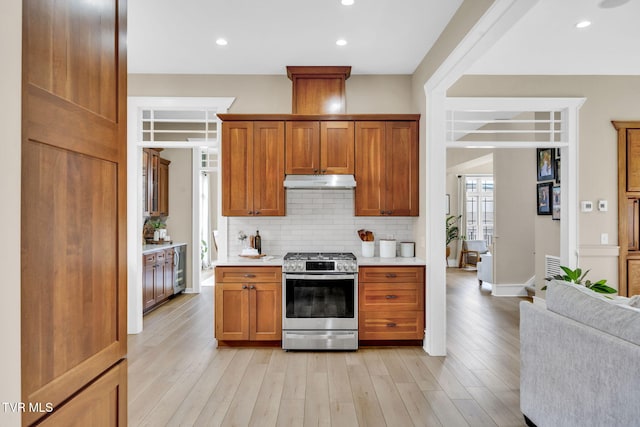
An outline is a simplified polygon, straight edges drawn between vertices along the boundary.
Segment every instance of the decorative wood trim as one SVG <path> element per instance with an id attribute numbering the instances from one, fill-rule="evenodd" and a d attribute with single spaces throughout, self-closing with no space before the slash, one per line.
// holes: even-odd
<path id="1" fill-rule="evenodd" d="M 311 76 L 316 78 L 335 77 L 344 77 L 345 80 L 350 78 L 351 66 L 287 66 L 287 77 L 292 80 L 298 76 L 303 76 L 307 77 Z"/>
<path id="2" fill-rule="evenodd" d="M 617 121 L 613 120 L 615 121 L 611 121 L 612 124 L 616 130 L 618 130 L 630 128 L 640 128 L 640 121 Z"/>
<path id="3" fill-rule="evenodd" d="M 216 114 L 222 121 L 272 121 L 276 120 L 289 121 L 346 121 L 350 120 L 357 121 L 418 121 L 420 118 L 420 114 Z"/>

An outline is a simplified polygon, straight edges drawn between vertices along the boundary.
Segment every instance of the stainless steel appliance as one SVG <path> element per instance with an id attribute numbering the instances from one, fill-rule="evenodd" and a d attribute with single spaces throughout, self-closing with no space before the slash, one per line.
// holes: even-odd
<path id="1" fill-rule="evenodd" d="M 354 350 L 358 348 L 358 280 L 356 256 L 351 253 L 289 253 L 284 256 L 283 269 L 283 326 L 282 348 L 288 350 Z"/>
<path id="2" fill-rule="evenodd" d="M 187 245 L 180 245 L 175 247 L 174 248 L 174 264 L 175 268 L 174 279 L 174 295 L 184 291 L 186 288 L 186 267 L 187 253 L 186 255 Z"/>

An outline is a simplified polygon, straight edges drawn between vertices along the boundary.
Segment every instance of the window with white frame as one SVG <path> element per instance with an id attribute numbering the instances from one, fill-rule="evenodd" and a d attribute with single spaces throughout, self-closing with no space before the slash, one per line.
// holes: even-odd
<path id="1" fill-rule="evenodd" d="M 465 191 L 465 236 L 466 240 L 485 240 L 488 246 L 493 242 L 494 227 L 494 180 L 492 175 L 479 175 L 477 176 L 469 175 L 465 177 L 464 187 Z"/>

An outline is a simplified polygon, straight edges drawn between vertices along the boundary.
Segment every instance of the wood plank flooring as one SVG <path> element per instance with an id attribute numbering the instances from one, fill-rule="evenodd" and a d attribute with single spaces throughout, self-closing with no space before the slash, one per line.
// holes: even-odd
<path id="1" fill-rule="evenodd" d="M 285 352 L 280 349 L 215 349 L 213 337 L 213 287 L 203 287 L 201 294 L 182 295 L 144 317 L 144 333 L 129 336 L 129 426 L 457 426 L 524 426 L 519 407 L 519 369 L 518 298 L 492 298 L 488 286 L 478 287 L 474 273 L 450 268 L 447 279 L 448 353 L 447 357 L 430 357 L 419 347 L 361 349 L 356 352 Z"/>

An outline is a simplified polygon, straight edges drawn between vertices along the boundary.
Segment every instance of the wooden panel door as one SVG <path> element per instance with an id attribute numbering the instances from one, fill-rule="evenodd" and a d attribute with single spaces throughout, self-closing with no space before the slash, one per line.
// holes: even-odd
<path id="1" fill-rule="evenodd" d="M 270 216 L 281 216 L 285 215 L 284 165 L 285 161 L 284 152 L 284 122 L 280 121 L 272 122 L 254 122 L 253 157 L 253 215 Z"/>
<path id="2" fill-rule="evenodd" d="M 626 225 L 625 223 L 627 245 L 628 251 L 639 251 L 639 237 L 640 217 L 639 200 L 635 198 L 631 198 L 627 199 L 626 220 Z"/>
<path id="3" fill-rule="evenodd" d="M 266 341 L 274 341 L 281 340 L 282 334 L 282 287 L 281 283 L 261 283 L 263 284 L 250 285 L 249 310 L 251 316 L 250 323 L 250 331 L 249 336 L 251 340 Z"/>
<path id="4" fill-rule="evenodd" d="M 164 292 L 167 298 L 174 294 L 175 268 L 175 252 L 173 248 L 165 249 L 164 275 Z"/>
<path id="5" fill-rule="evenodd" d="M 151 216 L 160 216 L 159 209 L 159 178 L 158 180 L 159 172 L 159 153 L 155 150 L 149 150 L 149 168 L 148 172 L 149 184 L 149 200 L 150 204 L 149 208 Z"/>
<path id="6" fill-rule="evenodd" d="M 143 256 L 143 311 L 146 311 L 155 305 L 156 264 L 156 254 L 148 254 Z"/>
<path id="7" fill-rule="evenodd" d="M 215 290 L 215 337 L 219 340 L 249 340 L 249 290 L 247 284 L 235 283 L 230 283 L 220 284 L 216 283 Z"/>
<path id="8" fill-rule="evenodd" d="M 639 295 L 640 293 L 640 258 L 632 258 L 627 260 L 627 288 L 628 296 Z"/>
<path id="9" fill-rule="evenodd" d="M 156 254 L 156 262 L 154 287 L 155 303 L 158 303 L 164 300 L 167 296 L 165 293 L 165 260 L 165 251 L 158 251 Z"/>
<path id="10" fill-rule="evenodd" d="M 355 144 L 354 123 L 350 121 L 328 121 L 321 122 L 320 139 L 320 157 L 321 173 L 326 174 L 354 174 L 355 170 L 354 164 L 355 148 Z"/>
<path id="11" fill-rule="evenodd" d="M 22 175 L 21 232 L 21 307 L 22 401 L 26 403 L 49 402 L 55 407 L 78 393 L 125 357 L 127 340 L 126 221 L 126 2 L 122 0 L 105 0 L 98 2 L 23 0 Z M 113 412 L 123 426 L 126 421 L 126 400 L 121 402 Z M 23 425 L 32 425 L 44 414 L 26 411 L 23 415 Z M 99 389 L 100 402 L 114 396 L 111 390 Z M 81 416 L 83 411 L 70 409 L 66 420 Z M 122 374 L 119 386 L 126 390 L 126 374 Z"/>
<path id="12" fill-rule="evenodd" d="M 385 175 L 386 162 L 384 149 L 385 145 L 385 122 L 368 121 L 355 123 L 355 152 L 357 160 L 355 164 L 355 177 L 357 184 L 355 191 L 355 214 L 362 216 L 380 216 L 384 210 L 385 184 Z"/>
<path id="13" fill-rule="evenodd" d="M 254 133 L 253 122 L 243 121 L 245 122 L 223 122 L 222 127 L 222 197 L 222 216 L 243 216 L 252 215 L 253 209 L 253 166 L 253 141 Z"/>
<path id="14" fill-rule="evenodd" d="M 386 169 L 386 196 L 385 209 L 387 215 L 400 216 L 418 216 L 418 161 L 417 130 L 416 121 L 407 122 L 387 122 L 386 127 L 386 143 L 385 147 Z"/>
<path id="15" fill-rule="evenodd" d="M 143 149 L 142 156 L 143 183 L 142 192 L 143 198 L 142 202 L 143 210 L 143 217 L 150 217 L 151 208 L 149 187 L 150 183 L 149 174 L 150 154 L 148 149 Z"/>
<path id="16" fill-rule="evenodd" d="M 286 174 L 303 174 L 307 175 L 320 173 L 320 126 L 318 121 L 286 121 Z"/>

